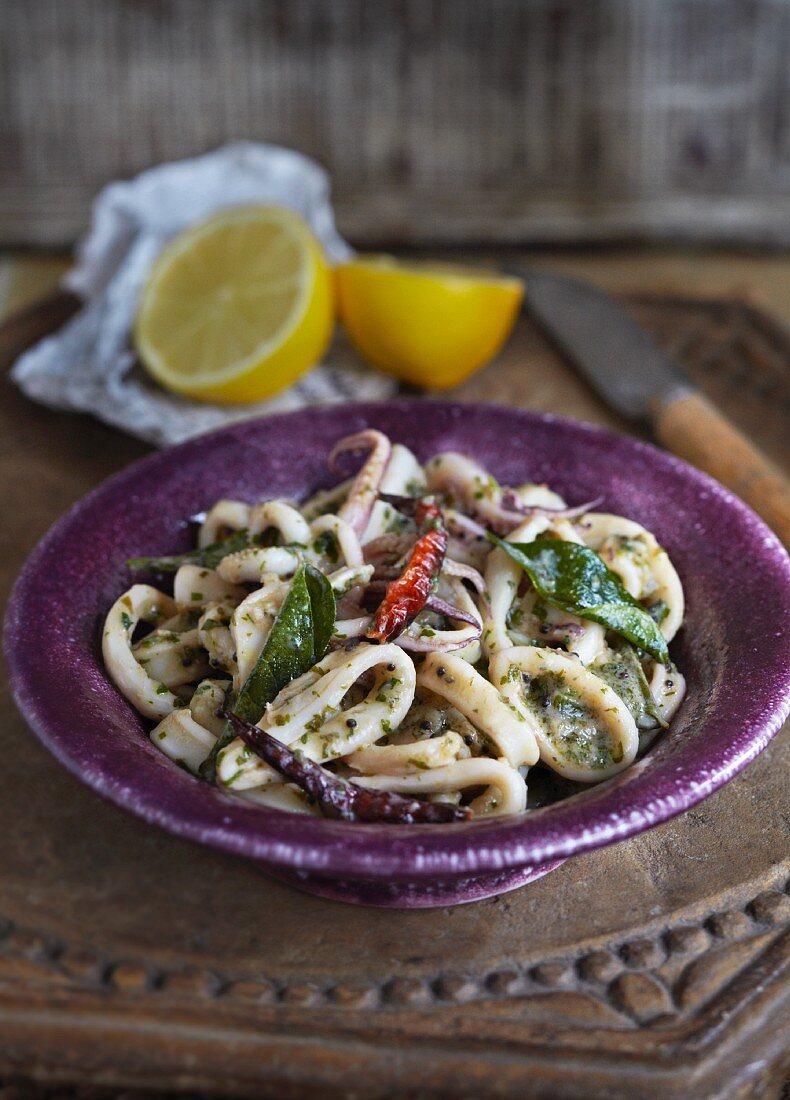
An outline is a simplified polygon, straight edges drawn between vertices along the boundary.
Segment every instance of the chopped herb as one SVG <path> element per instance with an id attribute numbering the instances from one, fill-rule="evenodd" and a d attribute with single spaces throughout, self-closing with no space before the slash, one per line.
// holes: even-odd
<path id="1" fill-rule="evenodd" d="M 597 770 L 603 769 L 622 760 L 623 748 L 619 741 L 613 745 L 607 731 L 595 722 L 576 691 L 568 686 L 561 675 L 544 673 L 533 677 L 525 688 L 525 694 L 534 715 L 543 728 L 549 742 L 566 758 L 584 767 Z"/>
<path id="2" fill-rule="evenodd" d="M 388 508 L 388 513 L 385 517 L 385 533 L 401 533 L 407 525 L 408 521 L 405 517 L 396 512 Z"/>
<path id="3" fill-rule="evenodd" d="M 337 709 L 329 705 L 323 707 L 321 712 L 313 716 L 309 721 L 305 723 L 305 730 L 312 732 L 317 732 L 324 724 L 328 720 L 333 717 L 338 713 Z"/>
<path id="4" fill-rule="evenodd" d="M 401 684 L 401 680 L 395 677 L 390 677 L 381 683 L 378 693 L 375 698 L 375 701 L 381 703 L 388 703 L 389 701 L 385 693 L 392 690 Z"/>
<path id="5" fill-rule="evenodd" d="M 664 600 L 658 599 L 653 603 L 646 606 L 645 608 L 647 612 L 659 626 L 663 623 L 669 614 L 670 610 L 668 606 Z"/>
<path id="6" fill-rule="evenodd" d="M 325 557 L 330 563 L 334 564 L 338 562 L 339 558 L 339 550 L 337 540 L 334 533 L 330 530 L 326 530 L 317 536 L 313 543 L 313 550 L 316 555 Z"/>

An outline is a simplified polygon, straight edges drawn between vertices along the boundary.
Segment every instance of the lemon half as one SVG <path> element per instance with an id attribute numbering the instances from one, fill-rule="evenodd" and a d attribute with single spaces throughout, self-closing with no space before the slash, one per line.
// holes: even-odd
<path id="1" fill-rule="evenodd" d="M 514 325 L 525 289 L 521 280 L 448 265 L 400 263 L 386 256 L 369 256 L 342 264 L 336 270 L 340 316 L 350 338 L 362 355 L 379 368 L 414 386 L 440 388 L 453 387 L 497 354 Z"/>
<path id="2" fill-rule="evenodd" d="M 284 208 L 269 206 L 232 207 L 177 236 L 160 254 L 143 293 L 134 328 L 135 343 L 144 366 L 166 388 L 202 400 L 249 402 L 266 398 L 286 386 L 318 361 L 329 343 L 334 321 L 334 295 L 332 274 L 320 246 L 301 217 Z"/>

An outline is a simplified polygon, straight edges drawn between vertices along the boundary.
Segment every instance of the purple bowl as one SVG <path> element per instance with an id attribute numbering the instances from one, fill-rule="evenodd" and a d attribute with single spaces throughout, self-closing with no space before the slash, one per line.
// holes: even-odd
<path id="1" fill-rule="evenodd" d="M 31 555 L 13 591 L 6 620 L 5 647 L 17 704 L 40 739 L 75 775 L 110 800 L 170 832 L 252 859 L 273 876 L 328 898 L 377 906 L 435 906 L 476 900 L 515 888 L 547 872 L 569 856 L 637 834 L 689 808 L 732 778 L 767 745 L 790 710 L 790 560 L 777 539 L 746 506 L 705 475 L 648 445 L 562 418 L 490 406 L 405 401 L 300 412 L 242 423 L 145 458 L 94 490 L 54 526 Z M 101 623 L 109 606 L 132 578 L 122 563 L 134 555 L 180 551 L 191 546 L 185 518 L 222 497 L 300 496 L 329 483 L 325 457 L 336 439 L 367 426 L 378 427 L 425 459 L 441 449 L 466 450 L 503 482 L 547 481 L 573 504 L 605 494 L 603 508 L 632 517 L 653 531 L 669 552 L 684 583 L 688 604 L 686 622 L 671 649 L 688 682 L 687 696 L 670 729 L 643 759 L 618 777 L 559 803 L 521 815 L 442 827 L 353 825 L 250 806 L 185 774 L 149 743 L 144 722 L 108 680 L 100 656 Z"/>

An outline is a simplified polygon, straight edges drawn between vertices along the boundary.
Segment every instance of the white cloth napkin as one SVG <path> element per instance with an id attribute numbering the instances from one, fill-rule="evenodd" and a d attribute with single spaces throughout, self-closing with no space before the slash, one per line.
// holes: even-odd
<path id="1" fill-rule="evenodd" d="M 94 203 L 91 229 L 78 247 L 76 266 L 65 276 L 64 285 L 85 299 L 85 306 L 56 333 L 33 346 L 14 365 L 11 376 L 28 396 L 52 407 L 91 413 L 107 422 L 158 445 L 174 443 L 233 421 L 272 412 L 345 400 L 385 398 L 397 388 L 393 380 L 355 363 L 339 362 L 335 351 L 284 392 L 263 403 L 243 406 L 204 405 L 163 391 L 138 368 L 129 336 L 139 297 L 154 259 L 170 237 L 223 207 L 260 202 L 282 204 L 300 213 L 321 242 L 330 261 L 341 261 L 353 252 L 335 230 L 329 183 L 326 172 L 308 157 L 278 146 L 239 142 L 190 160 L 164 164 L 144 172 L 131 181 L 114 182 L 103 189 Z"/>

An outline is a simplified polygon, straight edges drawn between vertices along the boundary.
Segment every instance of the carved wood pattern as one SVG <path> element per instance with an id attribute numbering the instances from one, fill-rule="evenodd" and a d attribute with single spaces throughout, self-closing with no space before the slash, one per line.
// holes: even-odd
<path id="1" fill-rule="evenodd" d="M 648 934 L 516 967 L 475 974 L 447 970 L 428 979 L 384 977 L 379 984 L 336 981 L 290 983 L 260 975 L 203 968 L 163 968 L 141 957 L 112 958 L 79 943 L 68 943 L 49 931 L 18 926 L 0 917 L 0 986 L 45 987 L 94 990 L 123 995 L 132 993 L 158 999 L 218 1000 L 253 1005 L 300 1005 L 332 1010 L 357 1009 L 384 1011 L 393 1006 L 421 1006 L 441 1011 L 444 1006 L 486 1002 L 526 1002 L 555 991 L 571 991 L 612 1010 L 603 1026 L 665 1026 L 671 1019 L 692 1016 L 738 976 L 746 974 L 756 959 L 790 932 L 790 877 L 784 887 L 761 892 L 741 906 L 709 915 L 700 922 L 679 919 Z"/>
<path id="2" fill-rule="evenodd" d="M 193 1053 L 204 1049 L 210 1062 L 208 1038 L 220 1023 L 237 1038 L 267 1039 L 286 1052 L 293 1033 L 319 1033 L 322 1059 L 333 1048 L 363 1037 L 379 1051 L 405 1039 L 428 1043 L 441 1052 L 465 1050 L 483 1026 L 487 1041 L 476 1053 L 483 1066 L 496 1050 L 504 1055 L 518 1049 L 528 1065 L 546 1055 L 547 1025 L 564 1061 L 583 1056 L 589 1077 L 588 1091 L 598 1085 L 602 1096 L 627 1096 L 636 1072 L 642 1096 L 710 1097 L 708 1076 L 697 1092 L 693 1084 L 701 1051 L 747 1034 L 762 1010 L 781 1041 L 783 1012 L 790 1001 L 790 984 L 781 980 L 790 964 L 790 880 L 697 920 L 679 915 L 637 935 L 508 968 L 481 973 L 446 970 L 428 979 L 384 978 L 379 982 L 269 980 L 265 975 L 199 967 L 161 967 L 143 957 L 107 955 L 46 930 L 25 928 L 3 919 L 0 929 L 0 1013 L 13 1021 L 15 1013 L 40 1014 L 43 1027 L 52 1010 L 66 1013 L 64 1022 L 97 1010 L 114 1025 L 113 1044 L 132 1043 L 153 1026 L 168 1035 L 169 1021 L 190 1022 Z M 38 1096 L 96 1100 L 121 1096 L 117 1089 L 50 1088 L 12 1075 L 0 1079 L 1 1100 L 37 1100 Z M 241 1095 L 262 1096 L 301 1095 L 310 1077 L 274 1069 Z M 354 1096 L 446 1096 L 449 1089 L 416 1089 L 413 1078 L 395 1093 L 386 1079 L 354 1090 Z M 763 1096 L 777 1096 L 782 1069 L 781 1049 L 762 1063 Z M 655 1049 L 680 1073 L 656 1092 Z M 349 1079 L 328 1073 L 325 1083 L 327 1096 L 348 1096 Z M 576 1096 L 570 1074 L 556 1095 L 527 1089 L 525 1096 Z M 225 1096 L 221 1081 L 209 1071 L 205 1081 Z M 629 1058 L 627 1080 L 622 1080 L 621 1058 Z M 754 1093 L 725 1090 L 720 1095 L 749 1097 Z M 145 1095 L 124 1087 L 123 1097 Z M 501 1095 L 481 1087 L 478 1095 Z M 168 1040 L 174 1046 L 178 1027 Z"/>

